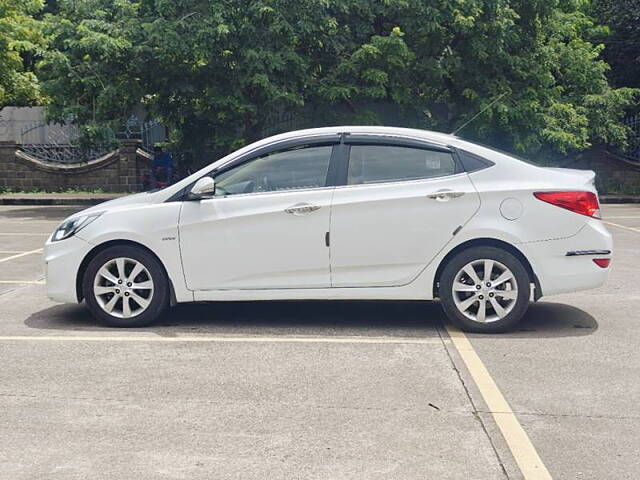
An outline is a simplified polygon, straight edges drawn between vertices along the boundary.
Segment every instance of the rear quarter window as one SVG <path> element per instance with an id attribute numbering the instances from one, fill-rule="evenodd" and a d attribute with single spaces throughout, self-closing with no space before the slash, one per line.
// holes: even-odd
<path id="1" fill-rule="evenodd" d="M 481 156 L 465 151 L 461 150 L 457 150 L 458 156 L 462 165 L 464 170 L 469 173 L 481 170 L 489 167 L 494 165 L 494 163 Z"/>

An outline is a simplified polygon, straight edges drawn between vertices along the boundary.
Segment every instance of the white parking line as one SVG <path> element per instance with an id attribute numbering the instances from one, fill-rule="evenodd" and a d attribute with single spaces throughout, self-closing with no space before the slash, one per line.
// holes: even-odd
<path id="1" fill-rule="evenodd" d="M 89 336 L 79 335 L 75 336 L 0 336 L 0 341 L 55 341 L 68 342 L 155 342 L 164 343 L 187 342 L 250 343 L 328 343 L 363 344 L 441 344 L 442 340 L 438 338 L 388 337 L 374 337 L 352 336 L 343 337 L 285 336 L 209 336 L 205 335 L 199 336 L 180 336 L 168 337 L 139 335 Z"/>
<path id="2" fill-rule="evenodd" d="M 611 222 L 607 221 L 603 221 L 603 223 L 623 229 L 635 232 L 640 233 L 640 228 L 637 228 L 629 227 Z"/>
<path id="3" fill-rule="evenodd" d="M 22 257 L 28 255 L 38 253 L 40 253 L 44 250 L 41 248 L 33 250 L 24 252 L 14 255 L 0 259 L 0 263 L 8 261 L 14 259 Z"/>
<path id="4" fill-rule="evenodd" d="M 48 236 L 51 234 L 49 233 L 35 233 L 31 232 L 27 233 L 11 232 L 0 232 L 0 236 Z"/>
<path id="5" fill-rule="evenodd" d="M 454 327 L 446 327 L 453 344 L 464 362 L 502 434 L 525 480 L 551 480 L 552 478 L 550 474 L 511 408 L 466 336 L 462 331 Z"/>
<path id="6" fill-rule="evenodd" d="M 31 280 L 0 280 L 0 284 L 27 284 L 44 285 L 46 282 L 43 280 L 29 281 Z"/>
<path id="7" fill-rule="evenodd" d="M 29 225 L 36 224 L 50 225 L 51 224 L 59 224 L 62 220 L 33 220 L 32 218 L 24 217 L 12 217 L 11 219 L 5 218 L 0 218 L 0 223 L 4 224 L 15 225 L 19 225 L 24 223 L 28 221 Z"/>

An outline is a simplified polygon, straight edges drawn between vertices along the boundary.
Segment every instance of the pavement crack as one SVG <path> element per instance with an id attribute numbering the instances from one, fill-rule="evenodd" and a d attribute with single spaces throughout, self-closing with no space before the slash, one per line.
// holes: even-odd
<path id="1" fill-rule="evenodd" d="M 13 293 L 14 293 L 23 289 L 34 286 L 34 284 L 23 284 L 17 283 L 15 287 L 8 287 L 7 291 L 0 292 L 0 297 L 3 297 L 8 294 Z"/>

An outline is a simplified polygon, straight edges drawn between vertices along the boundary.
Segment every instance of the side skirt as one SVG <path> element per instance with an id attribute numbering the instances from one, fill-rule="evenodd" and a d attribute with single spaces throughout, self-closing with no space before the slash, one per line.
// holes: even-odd
<path id="1" fill-rule="evenodd" d="M 277 289 L 271 290 L 267 289 L 253 290 L 222 290 L 194 291 L 194 301 L 240 301 L 263 300 L 429 300 L 433 299 L 426 288 L 422 291 L 417 289 L 405 287 L 384 287 L 362 288 L 335 288 L 313 289 Z"/>

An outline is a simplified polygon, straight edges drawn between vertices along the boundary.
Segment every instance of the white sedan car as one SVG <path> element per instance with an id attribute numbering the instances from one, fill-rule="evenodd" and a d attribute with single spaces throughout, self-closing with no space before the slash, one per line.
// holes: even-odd
<path id="1" fill-rule="evenodd" d="M 493 333 L 511 328 L 522 318 L 532 298 L 597 287 L 606 282 L 612 247 L 611 237 L 601 222 L 593 172 L 534 166 L 500 152 L 442 133 L 386 127 L 333 127 L 285 133 L 248 145 L 163 190 L 124 197 L 89 208 L 66 219 L 53 233 L 44 247 L 48 296 L 59 302 L 85 302 L 96 318 L 105 324 L 122 327 L 147 325 L 157 319 L 169 306 L 177 303 L 241 300 L 292 300 L 313 299 L 430 300 L 439 298 L 446 315 L 464 330 Z"/>

